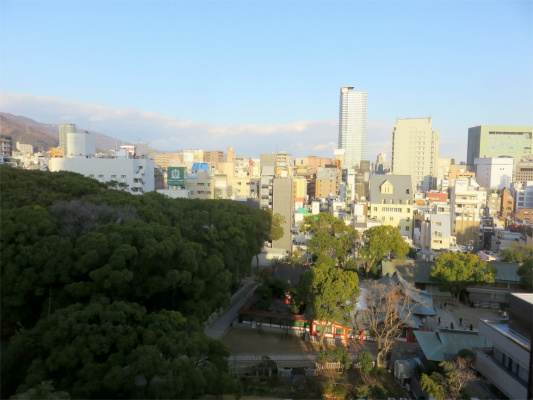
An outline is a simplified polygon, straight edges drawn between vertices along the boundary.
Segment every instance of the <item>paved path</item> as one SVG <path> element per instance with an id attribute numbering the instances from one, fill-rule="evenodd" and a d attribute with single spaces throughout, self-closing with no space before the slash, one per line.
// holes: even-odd
<path id="1" fill-rule="evenodd" d="M 252 282 L 248 282 L 246 288 L 244 288 L 244 295 L 237 301 L 231 306 L 223 312 L 223 313 L 218 319 L 218 320 L 206 328 L 204 332 L 208 336 L 215 339 L 219 339 L 223 337 L 226 332 L 230 329 L 232 323 L 238 316 L 237 312 L 249 299 L 253 294 L 258 285 Z"/>

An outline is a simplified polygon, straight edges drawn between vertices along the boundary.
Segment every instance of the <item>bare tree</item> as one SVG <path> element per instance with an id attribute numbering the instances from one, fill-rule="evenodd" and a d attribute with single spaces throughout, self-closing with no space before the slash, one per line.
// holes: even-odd
<path id="1" fill-rule="evenodd" d="M 397 284 L 392 281 L 389 283 L 382 283 L 378 281 L 368 281 L 362 286 L 364 294 L 364 306 L 362 312 L 364 324 L 368 330 L 372 331 L 377 340 L 378 352 L 376 362 L 377 366 L 383 366 L 385 357 L 391 349 L 394 343 L 396 338 L 400 337 L 402 330 L 409 326 L 413 316 L 412 312 L 415 306 L 421 302 L 422 300 L 417 291 L 411 284 L 405 282 Z"/>
<path id="2" fill-rule="evenodd" d="M 421 381 L 423 389 L 427 391 L 430 396 L 439 400 L 455 400 L 461 398 L 461 392 L 469 382 L 477 380 L 477 378 L 469 358 L 463 358 L 459 357 L 453 362 L 442 362 L 438 365 L 443 368 L 444 375 L 434 371 L 430 376 L 423 373 Z"/>

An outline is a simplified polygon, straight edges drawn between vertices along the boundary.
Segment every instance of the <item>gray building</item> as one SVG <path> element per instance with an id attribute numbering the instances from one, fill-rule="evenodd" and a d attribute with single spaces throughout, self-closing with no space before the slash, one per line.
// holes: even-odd
<path id="1" fill-rule="evenodd" d="M 510 299 L 509 318 L 493 319 L 480 319 L 478 331 L 480 335 L 491 341 L 493 345 L 489 347 L 478 349 L 476 353 L 476 368 L 492 386 L 499 390 L 506 398 L 515 399 L 522 399 L 531 398 L 531 392 L 528 393 L 528 381 L 531 386 L 529 366 L 530 362 L 531 344 L 533 324 L 533 293 L 525 294 L 512 294 Z"/>
<path id="2" fill-rule="evenodd" d="M 285 222 L 282 226 L 284 231 L 284 236 L 279 240 L 273 242 L 273 248 L 283 249 L 289 252 L 292 250 L 292 237 L 291 230 L 293 218 L 293 178 L 275 178 L 272 185 L 273 191 L 273 212 L 274 214 L 278 213 L 285 218 Z"/>

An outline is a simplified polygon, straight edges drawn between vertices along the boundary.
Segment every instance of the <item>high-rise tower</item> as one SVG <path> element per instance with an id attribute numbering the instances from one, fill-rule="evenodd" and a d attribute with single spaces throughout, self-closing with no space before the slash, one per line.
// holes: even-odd
<path id="1" fill-rule="evenodd" d="M 366 151 L 366 121 L 367 99 L 367 92 L 355 91 L 353 86 L 342 86 L 340 94 L 340 105 L 339 126 L 338 147 L 345 150 L 345 168 L 353 168 L 360 165 L 361 161 L 365 159 Z"/>
<path id="2" fill-rule="evenodd" d="M 432 117 L 426 118 L 417 118 L 397 119 L 395 128 L 393 128 L 392 137 L 392 151 L 391 155 L 392 171 L 394 175 L 410 175 L 412 179 L 412 185 L 414 190 L 421 192 L 426 192 L 436 188 L 439 147 L 439 131 L 432 129 Z"/>
<path id="3" fill-rule="evenodd" d="M 59 126 L 59 147 L 64 149 L 63 150 L 64 154 L 66 155 L 68 151 L 68 138 L 67 140 L 68 133 L 75 133 L 77 132 L 77 128 L 75 124 L 63 124 Z"/>

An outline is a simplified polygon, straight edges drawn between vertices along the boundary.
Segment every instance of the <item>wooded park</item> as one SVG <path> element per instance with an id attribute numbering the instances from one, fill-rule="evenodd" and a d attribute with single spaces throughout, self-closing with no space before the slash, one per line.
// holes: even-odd
<path id="1" fill-rule="evenodd" d="M 31 398 L 196 398 L 207 395 L 240 394 L 240 383 L 228 374 L 228 349 L 221 341 L 208 338 L 203 332 L 203 324 L 212 312 L 228 305 L 232 293 L 237 290 L 242 277 L 250 272 L 252 260 L 268 237 L 272 215 L 229 200 L 204 200 L 170 199 L 154 192 L 136 196 L 118 190 L 108 189 L 110 185 L 69 172 L 46 172 L 21 170 L 0 166 L 1 189 L 1 240 L 2 398 L 18 397 Z"/>

